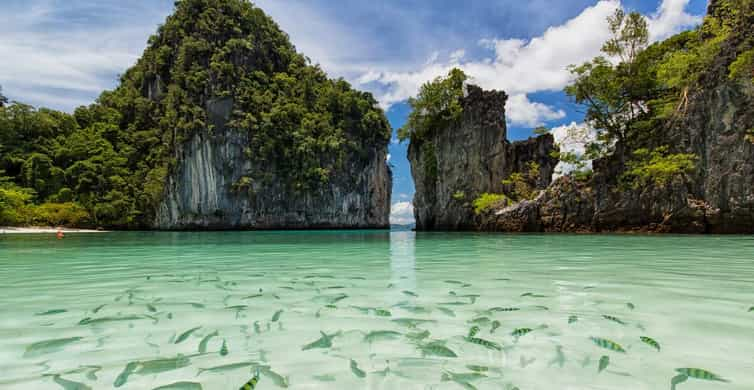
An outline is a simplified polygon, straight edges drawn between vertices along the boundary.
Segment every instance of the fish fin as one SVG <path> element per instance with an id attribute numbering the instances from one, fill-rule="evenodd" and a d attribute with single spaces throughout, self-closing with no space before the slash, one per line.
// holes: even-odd
<path id="1" fill-rule="evenodd" d="M 676 386 L 681 383 L 685 382 L 688 380 L 688 376 L 684 375 L 685 374 L 680 374 L 671 379 L 671 390 L 676 390 Z"/>

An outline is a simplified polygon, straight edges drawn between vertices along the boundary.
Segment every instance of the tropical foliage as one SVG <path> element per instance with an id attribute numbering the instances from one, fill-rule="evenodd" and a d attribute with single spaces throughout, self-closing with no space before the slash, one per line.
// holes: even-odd
<path id="1" fill-rule="evenodd" d="M 430 82 L 423 84 L 416 98 L 410 98 L 408 103 L 412 110 L 404 127 L 398 130 L 398 136 L 401 141 L 408 139 L 412 141 L 418 141 L 424 138 L 434 129 L 447 127 L 451 123 L 459 121 L 463 111 L 461 103 L 464 92 L 464 84 L 468 77 L 461 69 L 453 68 L 446 77 L 439 77 Z"/>
<path id="2" fill-rule="evenodd" d="M 477 215 L 492 211 L 493 210 L 501 209 L 509 205 L 511 201 L 506 195 L 502 194 L 484 193 L 474 200 L 473 204 L 474 210 Z"/>
<path id="3" fill-rule="evenodd" d="M 181 145 L 199 133 L 211 134 L 220 130 L 243 133 L 250 140 L 245 152 L 255 166 L 234 189 L 248 191 L 253 184 L 266 185 L 274 178 L 285 178 L 283 186 L 292 193 L 317 190 L 328 182 L 349 156 L 367 157 L 366 149 L 387 144 L 392 130 L 372 95 L 354 90 L 343 80 L 330 80 L 322 70 L 296 51 L 286 35 L 268 16 L 249 2 L 240 0 L 180 0 L 175 3 L 175 11 L 151 38 L 141 59 L 122 76 L 119 87 L 101 95 L 95 104 L 77 109 L 71 114 L 15 103 L 8 106 L 0 98 L 0 170 L 7 178 L 1 188 L 0 212 L 9 223 L 61 223 L 129 227 L 147 226 L 152 221 L 163 194 L 167 176 L 176 169 Z M 220 123 L 209 115 L 210 107 L 219 102 L 231 102 L 229 119 Z"/>

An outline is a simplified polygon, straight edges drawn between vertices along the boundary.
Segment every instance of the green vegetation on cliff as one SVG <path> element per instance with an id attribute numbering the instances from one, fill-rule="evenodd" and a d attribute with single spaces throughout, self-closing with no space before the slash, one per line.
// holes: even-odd
<path id="1" fill-rule="evenodd" d="M 246 153 L 257 169 L 247 174 L 246 187 L 255 181 L 265 185 L 272 177 L 287 177 L 285 185 L 291 192 L 314 191 L 328 182 L 335 171 L 342 169 L 346 155 L 363 156 L 368 147 L 387 144 L 391 132 L 388 122 L 371 94 L 353 90 L 345 80 L 330 80 L 322 70 L 296 51 L 285 33 L 260 9 L 243 0 L 178 0 L 175 5 L 175 11 L 150 39 L 142 58 L 122 76 L 120 85 L 113 91 L 105 92 L 90 107 L 80 107 L 70 114 L 15 103 L 8 106 L 0 98 L 0 178 L 0 224 L 65 224 L 131 227 L 150 226 L 162 198 L 167 177 L 176 167 L 183 143 L 198 133 L 210 134 L 222 126 L 231 131 L 244 132 L 250 141 Z M 231 104 L 230 117 L 227 123 L 218 123 L 207 113 L 216 102 Z"/>
<path id="2" fill-rule="evenodd" d="M 736 29 L 750 24 L 753 15 L 752 0 L 715 1 L 716 11 L 705 18 L 704 23 L 695 30 L 684 32 L 658 43 L 648 46 L 648 33 L 646 20 L 637 13 L 626 14 L 619 10 L 608 20 L 614 36 L 603 46 L 603 53 L 608 57 L 598 57 L 584 64 L 570 67 L 576 79 L 565 91 L 578 103 L 586 107 L 586 120 L 598 130 L 598 143 L 588 146 L 588 159 L 618 153 L 621 160 L 625 154 L 627 172 L 622 178 L 634 186 L 650 183 L 661 185 L 666 183 L 674 176 L 685 174 L 694 168 L 695 156 L 677 152 L 666 143 L 661 130 L 686 113 L 690 96 L 704 88 L 706 75 L 724 59 L 723 50 L 732 51 L 734 56 L 729 68 L 730 79 L 754 78 L 753 38 L 751 34 L 743 34 L 746 38 L 737 42 L 737 47 L 731 48 L 729 38 Z"/>
<path id="3" fill-rule="evenodd" d="M 461 102 L 464 93 L 463 88 L 468 77 L 461 69 L 453 68 L 446 77 L 439 77 L 430 82 L 423 84 L 416 98 L 410 98 L 408 102 L 411 108 L 411 112 L 405 125 L 398 132 L 398 136 L 401 141 L 409 139 L 413 141 L 419 141 L 426 137 L 433 129 L 446 128 L 449 124 L 459 121 L 463 112 Z"/>

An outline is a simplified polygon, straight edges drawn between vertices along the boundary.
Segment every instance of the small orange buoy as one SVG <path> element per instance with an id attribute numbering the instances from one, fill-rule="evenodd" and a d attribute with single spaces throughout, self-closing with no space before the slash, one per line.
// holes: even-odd
<path id="1" fill-rule="evenodd" d="M 58 229 L 57 233 L 56 234 L 57 239 L 59 240 L 64 238 L 64 234 L 62 230 Z"/>

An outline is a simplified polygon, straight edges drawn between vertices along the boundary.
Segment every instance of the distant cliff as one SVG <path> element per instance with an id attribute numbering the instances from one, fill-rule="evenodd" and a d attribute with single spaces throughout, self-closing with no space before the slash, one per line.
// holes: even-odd
<path id="1" fill-rule="evenodd" d="M 484 194 L 501 194 L 505 192 L 503 181 L 516 172 L 524 172 L 533 161 L 538 165 L 536 188 L 543 188 L 549 185 L 557 160 L 550 156 L 555 147 L 551 134 L 511 144 L 506 138 L 505 107 L 507 96 L 504 92 L 486 91 L 472 85 L 467 85 L 465 97 L 461 99 L 462 115 L 460 119 L 440 128 L 435 129 L 422 138 L 416 137 L 411 139 L 408 155 L 416 188 L 414 203 L 417 230 L 477 230 L 481 220 L 474 208 L 474 200 Z"/>

